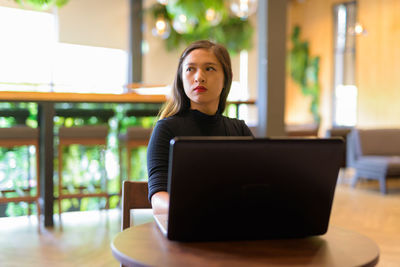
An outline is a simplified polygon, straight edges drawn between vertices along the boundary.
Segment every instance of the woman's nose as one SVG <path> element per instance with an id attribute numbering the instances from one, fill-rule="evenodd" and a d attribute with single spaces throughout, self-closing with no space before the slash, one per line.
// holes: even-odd
<path id="1" fill-rule="evenodd" d="M 195 82 L 205 82 L 206 80 L 205 81 L 205 76 L 203 72 L 201 71 L 203 70 L 198 70 L 196 73 L 195 78 Z"/>

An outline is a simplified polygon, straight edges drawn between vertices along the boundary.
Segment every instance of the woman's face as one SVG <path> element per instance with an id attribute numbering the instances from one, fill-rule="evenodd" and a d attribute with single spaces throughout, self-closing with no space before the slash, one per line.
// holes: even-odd
<path id="1" fill-rule="evenodd" d="M 191 109 L 196 109 L 206 114 L 213 115 L 217 112 L 218 108 L 219 100 L 224 84 L 224 74 L 222 66 L 212 51 L 207 49 L 197 49 L 192 51 L 189 55 L 187 55 L 182 64 L 182 80 L 185 93 L 190 100 L 191 105 Z"/>

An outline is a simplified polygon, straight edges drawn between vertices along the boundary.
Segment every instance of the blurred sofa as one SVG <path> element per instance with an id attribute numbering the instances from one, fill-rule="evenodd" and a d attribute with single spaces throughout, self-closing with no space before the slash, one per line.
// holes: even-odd
<path id="1" fill-rule="evenodd" d="M 292 137 L 317 137 L 318 135 L 319 128 L 319 124 L 287 124 L 289 125 L 285 125 L 285 131 L 287 136 Z"/>
<path id="2" fill-rule="evenodd" d="M 355 168 L 355 175 L 351 182 L 352 187 L 355 187 L 359 179 L 362 178 L 375 179 L 379 181 L 380 191 L 383 194 L 387 194 L 386 177 L 396 176 L 400 177 L 400 128 L 390 129 L 358 129 L 354 128 L 348 136 L 347 145 L 347 160 L 348 166 Z"/>

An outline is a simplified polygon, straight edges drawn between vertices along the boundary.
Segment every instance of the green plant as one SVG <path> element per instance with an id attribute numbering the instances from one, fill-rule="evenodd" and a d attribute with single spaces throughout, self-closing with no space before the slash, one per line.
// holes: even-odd
<path id="1" fill-rule="evenodd" d="M 45 10 L 49 9 L 54 6 L 61 7 L 65 5 L 69 0 L 13 0 L 16 2 L 21 5 L 27 4 L 28 5 L 34 8 L 34 9 Z"/>
<path id="2" fill-rule="evenodd" d="M 290 69 L 290 75 L 295 83 L 299 85 L 304 96 L 311 96 L 310 112 L 312 113 L 315 123 L 320 123 L 319 104 L 320 91 L 319 78 L 319 56 L 312 57 L 309 53 L 309 43 L 306 41 L 300 41 L 300 27 L 295 25 L 291 38 L 292 43 L 292 47 L 289 53 L 289 62 L 288 66 Z"/>
<path id="3" fill-rule="evenodd" d="M 155 21 L 161 17 L 170 25 L 170 35 L 165 39 L 167 49 L 172 50 L 178 48 L 180 44 L 189 44 L 196 40 L 207 39 L 217 42 L 226 46 L 230 53 L 234 54 L 244 50 L 250 50 L 252 45 L 253 28 L 248 19 L 243 19 L 230 15 L 223 0 L 206 0 L 202 1 L 192 0 L 178 0 L 174 1 L 168 1 L 168 5 L 163 5 L 158 3 L 154 4 L 149 10 L 152 14 Z M 174 21 L 183 15 L 187 20 L 184 31 L 179 32 L 173 27 Z M 206 15 L 208 10 L 213 10 L 218 18 L 215 20 L 207 20 Z"/>

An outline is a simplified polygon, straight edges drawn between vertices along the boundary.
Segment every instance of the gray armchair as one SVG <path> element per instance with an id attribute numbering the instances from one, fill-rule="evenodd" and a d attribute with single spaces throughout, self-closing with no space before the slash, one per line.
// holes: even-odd
<path id="1" fill-rule="evenodd" d="M 392 176 L 400 176 L 400 129 L 353 129 L 348 137 L 347 148 L 347 161 L 348 166 L 355 168 L 355 175 L 351 182 L 352 187 L 355 187 L 359 179 L 362 178 L 375 179 L 379 181 L 381 194 L 387 194 L 386 182 L 386 178 Z"/>

